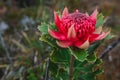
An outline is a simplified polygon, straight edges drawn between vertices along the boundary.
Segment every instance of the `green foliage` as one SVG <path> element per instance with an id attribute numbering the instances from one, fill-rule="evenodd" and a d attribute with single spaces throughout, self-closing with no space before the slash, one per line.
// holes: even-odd
<path id="1" fill-rule="evenodd" d="M 89 55 L 92 54 L 94 54 L 94 52 L 98 47 L 101 43 L 103 41 L 98 41 L 96 42 L 90 46 L 87 50 Z"/>
<path id="2" fill-rule="evenodd" d="M 57 74 L 58 70 L 58 65 L 55 63 L 51 61 L 50 60 L 49 67 L 50 72 L 51 70 L 51 75 L 54 76 Z"/>
<path id="3" fill-rule="evenodd" d="M 59 49 L 54 49 L 51 53 L 51 59 L 53 62 L 60 63 L 68 63 L 70 60 L 70 55 L 68 49 L 57 48 Z"/>
<path id="4" fill-rule="evenodd" d="M 40 38 L 41 41 L 45 42 L 51 46 L 53 47 L 57 47 L 56 43 L 54 42 L 56 42 L 55 39 L 51 38 L 48 32 L 48 27 L 50 26 L 45 23 L 42 23 L 39 27 L 38 25 L 38 29 L 42 34 Z M 52 23 L 50 27 L 50 28 L 55 29 L 55 25 Z"/>
<path id="5" fill-rule="evenodd" d="M 67 80 L 68 78 L 68 72 L 66 71 L 64 70 L 66 69 L 60 68 L 58 72 L 57 77 L 61 78 L 59 79 L 62 80 Z"/>
<path id="6" fill-rule="evenodd" d="M 82 62 L 85 60 L 88 55 L 86 50 L 78 49 L 73 49 L 75 50 L 70 49 L 72 55 L 74 55 L 74 57 L 78 60 Z"/>
<path id="7" fill-rule="evenodd" d="M 90 56 L 89 54 L 89 61 L 88 59 L 83 61 L 84 62 L 81 62 L 77 60 L 75 62 L 74 68 L 73 79 L 77 80 L 75 79 L 81 79 L 82 78 L 84 80 L 94 80 L 96 75 L 97 75 L 97 74 L 102 72 L 102 69 L 101 71 L 96 73 L 96 71 L 95 67 L 98 67 L 99 70 L 99 67 L 102 62 L 101 60 L 96 57 L 95 58 L 95 54 L 94 54 Z M 80 71 L 80 72 L 79 73 L 79 71 Z"/>
<path id="8" fill-rule="evenodd" d="M 89 64 L 84 66 L 85 67 L 79 67 L 79 68 L 81 71 L 86 73 L 91 72 L 95 69 L 92 69 L 96 66 L 100 65 L 101 64 L 100 60 L 96 60 L 96 62 L 94 63 Z"/>
<path id="9" fill-rule="evenodd" d="M 94 54 L 92 54 L 87 57 L 87 61 L 92 62 L 96 61 L 96 55 Z"/>
<path id="10" fill-rule="evenodd" d="M 99 69 L 98 69 L 95 71 L 90 73 L 84 74 L 80 76 L 83 80 L 95 80 L 95 76 L 103 71 Z"/>
<path id="11" fill-rule="evenodd" d="M 50 45 L 50 46 L 55 47 L 57 46 L 55 42 L 56 42 L 53 38 L 49 37 L 51 36 L 47 34 L 46 35 L 42 35 L 40 38 L 41 41 L 45 42 Z"/>
<path id="12" fill-rule="evenodd" d="M 27 72 L 29 72 L 29 76 L 26 78 L 29 80 L 37 80 L 37 79 L 33 70 L 31 69 Z"/>
<path id="13" fill-rule="evenodd" d="M 48 34 L 48 25 L 44 23 L 42 23 L 41 26 L 38 26 L 38 30 L 40 30 L 43 36 L 43 34 Z"/>
<path id="14" fill-rule="evenodd" d="M 109 35 L 103 40 L 108 40 L 113 38 L 114 37 L 116 36 L 114 35 Z"/>
<path id="15" fill-rule="evenodd" d="M 103 25 L 104 21 L 104 17 L 102 13 L 100 13 L 97 17 L 97 21 L 96 25 L 97 29 L 98 27 Z"/>
<path id="16" fill-rule="evenodd" d="M 51 29 L 56 30 L 56 27 L 54 23 L 51 23 L 50 26 Z"/>

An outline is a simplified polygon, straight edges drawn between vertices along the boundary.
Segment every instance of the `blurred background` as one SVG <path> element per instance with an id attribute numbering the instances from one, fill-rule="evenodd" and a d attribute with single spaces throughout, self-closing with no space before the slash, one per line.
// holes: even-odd
<path id="1" fill-rule="evenodd" d="M 104 14 L 103 15 L 107 18 L 106 24 L 105 22 L 104 27 L 111 27 L 112 29 L 111 34 L 115 36 L 112 39 L 108 40 L 100 46 L 96 52 L 97 53 L 101 54 L 107 47 L 116 41 L 118 41 L 117 42 L 117 46 L 116 46 L 110 51 L 108 55 L 106 55 L 103 59 L 104 64 L 103 62 L 104 73 L 99 76 L 97 80 L 120 80 L 120 44 L 118 40 L 119 36 L 120 38 L 120 9 L 119 4 L 120 6 L 120 0 L 0 0 L 0 80 L 44 80 L 45 66 L 44 62 L 45 63 L 46 59 L 49 55 L 48 52 L 50 51 L 50 47 L 46 44 L 40 41 L 39 38 L 41 34 L 37 29 L 37 26 L 41 24 L 43 22 L 48 23 L 53 22 L 53 12 L 54 10 L 58 11 L 59 9 L 60 13 L 64 8 L 66 5 L 68 8 L 70 13 L 76 9 L 79 9 L 81 13 L 82 12 L 89 12 L 90 15 L 95 8 L 96 7 L 98 7 L 99 12 Z"/>

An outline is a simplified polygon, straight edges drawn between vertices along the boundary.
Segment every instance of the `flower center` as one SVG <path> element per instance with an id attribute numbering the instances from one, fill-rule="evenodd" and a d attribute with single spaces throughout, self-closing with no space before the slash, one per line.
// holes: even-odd
<path id="1" fill-rule="evenodd" d="M 78 37 L 81 37 L 88 34 L 92 34 L 95 29 L 95 27 L 96 21 L 91 19 L 91 18 L 82 13 L 78 12 L 74 12 L 74 13 L 69 14 L 66 16 L 62 18 L 63 27 L 67 28 L 66 29 L 67 31 L 69 27 L 70 29 L 70 26 L 74 24 L 75 29 L 77 33 Z"/>

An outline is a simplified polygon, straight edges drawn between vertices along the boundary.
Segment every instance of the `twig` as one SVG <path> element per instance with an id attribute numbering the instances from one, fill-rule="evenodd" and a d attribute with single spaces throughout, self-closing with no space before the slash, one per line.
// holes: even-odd
<path id="1" fill-rule="evenodd" d="M 98 57 L 103 59 L 113 48 L 117 46 L 117 45 L 120 41 L 120 38 L 117 39 L 119 40 L 117 40 L 113 43 L 106 48 L 108 49 L 105 49 L 103 53 L 101 53 L 100 57 Z"/>
<path id="2" fill-rule="evenodd" d="M 71 57 L 70 62 L 69 75 L 69 80 L 72 80 L 73 74 L 74 62 L 75 58 L 72 54 Z"/>
<path id="3" fill-rule="evenodd" d="M 49 68 L 50 58 L 49 58 L 46 65 L 46 69 L 45 80 L 48 80 L 49 78 L 48 73 L 49 75 Z"/>

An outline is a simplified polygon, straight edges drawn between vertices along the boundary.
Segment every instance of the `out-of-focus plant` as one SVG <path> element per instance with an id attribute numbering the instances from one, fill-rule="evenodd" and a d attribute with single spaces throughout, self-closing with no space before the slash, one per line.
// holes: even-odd
<path id="1" fill-rule="evenodd" d="M 44 23 L 41 24 L 38 28 L 41 32 L 42 34 L 40 38 L 40 40 L 45 42 L 49 44 L 51 47 L 51 53 L 49 54 L 49 58 L 50 58 L 48 62 L 49 62 L 47 66 L 46 76 L 45 78 L 46 80 L 49 78 L 55 80 L 82 80 L 94 80 L 96 79 L 96 75 L 102 72 L 101 66 L 102 61 L 95 53 L 95 51 L 100 44 L 102 43 L 104 38 L 107 37 L 110 32 L 110 29 L 102 30 L 102 27 L 104 22 L 104 18 L 102 14 L 100 13 L 99 15 L 97 9 L 95 9 L 93 13 L 90 15 L 87 13 L 82 13 L 77 10 L 75 12 L 71 13 L 69 13 L 67 8 L 66 7 L 63 11 L 62 15 L 59 15 L 63 18 L 60 18 L 56 12 L 54 12 L 54 16 L 55 24 L 53 23 L 48 24 Z"/>

